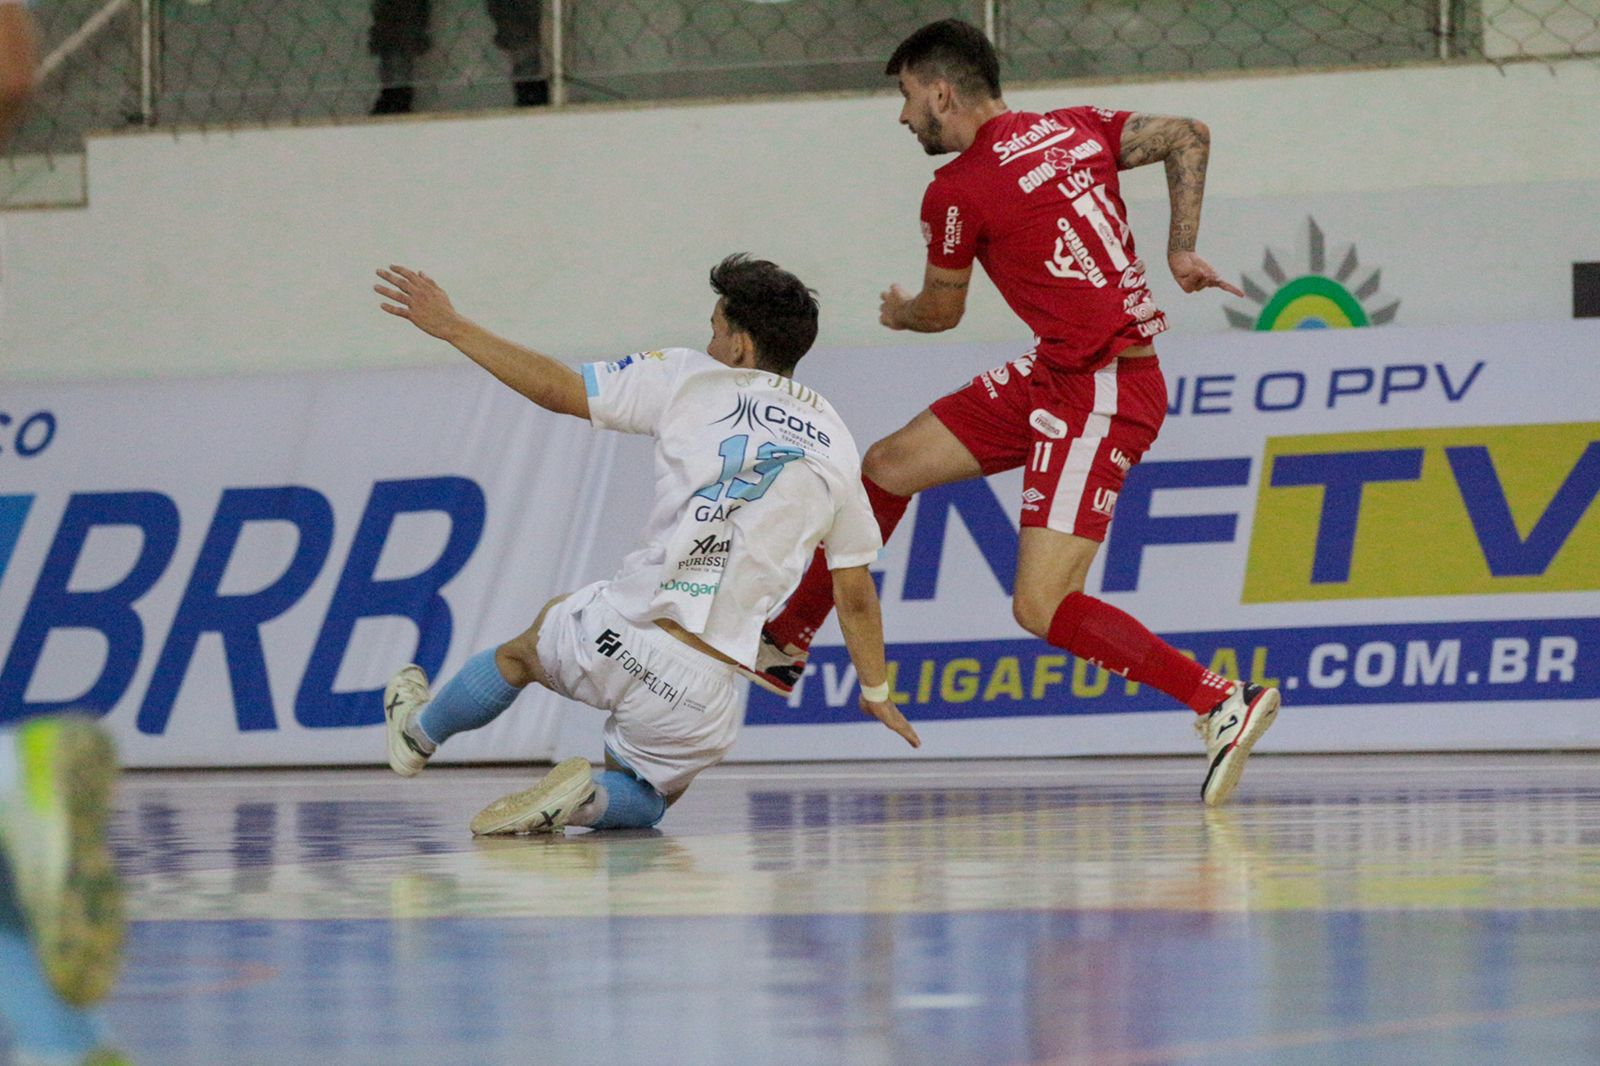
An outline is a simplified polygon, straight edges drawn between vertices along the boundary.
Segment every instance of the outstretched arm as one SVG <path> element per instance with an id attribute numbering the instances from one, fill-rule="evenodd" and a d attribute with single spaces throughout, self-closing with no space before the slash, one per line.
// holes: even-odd
<path id="1" fill-rule="evenodd" d="M 886 683 L 887 676 L 880 606 L 876 590 L 867 566 L 833 569 L 832 574 L 838 619 L 862 689 L 869 689 Z M 892 700 L 870 701 L 864 696 L 859 700 L 862 712 L 881 721 L 914 747 L 920 747 L 920 738 Z"/>
<path id="2" fill-rule="evenodd" d="M 941 332 L 955 327 L 963 316 L 972 270 L 971 265 L 959 270 L 941 268 L 930 264 L 926 267 L 923 288 L 915 297 L 908 297 L 897 283 L 881 295 L 880 322 L 889 329 L 922 332 Z"/>
<path id="3" fill-rule="evenodd" d="M 571 367 L 540 352 L 499 337 L 457 313 L 443 289 L 426 274 L 393 264 L 388 270 L 379 269 L 376 274 L 389 285 L 375 285 L 373 290 L 390 302 L 381 305 L 383 311 L 408 320 L 428 334 L 451 344 L 508 386 L 539 405 L 555 412 L 589 419 L 588 399 L 581 375 Z"/>
<path id="4" fill-rule="evenodd" d="M 1195 250 L 1201 212 L 1210 142 L 1209 128 L 1197 119 L 1136 113 L 1128 118 L 1122 133 L 1119 163 L 1124 170 L 1161 160 L 1165 165 L 1171 211 L 1168 256 L 1173 275 L 1185 293 L 1215 286 L 1240 297 L 1244 292 L 1223 279 Z"/>
<path id="5" fill-rule="evenodd" d="M 37 76 L 37 35 L 33 21 L 25 5 L 17 0 L 0 0 L 0 147 L 4 146 L 32 96 Z"/>

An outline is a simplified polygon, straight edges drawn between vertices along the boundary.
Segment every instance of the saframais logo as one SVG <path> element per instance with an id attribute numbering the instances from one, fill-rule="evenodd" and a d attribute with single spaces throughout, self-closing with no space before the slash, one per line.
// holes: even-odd
<path id="1" fill-rule="evenodd" d="M 1363 271 L 1355 244 L 1348 247 L 1331 273 L 1328 266 L 1335 258 L 1329 255 L 1325 235 L 1313 218 L 1308 218 L 1305 268 L 1296 274 L 1286 269 L 1270 247 L 1265 250 L 1262 267 L 1267 282 L 1262 282 L 1247 274 L 1241 277 L 1241 287 L 1257 308 L 1223 308 L 1229 324 L 1235 328 L 1262 331 L 1366 327 L 1387 324 L 1394 320 L 1401 302 L 1397 300 L 1379 305 L 1384 298 L 1379 295 L 1381 270 L 1375 269 L 1357 281 Z"/>

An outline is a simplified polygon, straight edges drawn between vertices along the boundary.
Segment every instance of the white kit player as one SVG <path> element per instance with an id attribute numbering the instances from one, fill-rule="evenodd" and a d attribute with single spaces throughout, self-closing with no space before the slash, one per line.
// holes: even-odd
<path id="1" fill-rule="evenodd" d="M 768 262 L 736 254 L 711 270 L 711 286 L 718 296 L 706 353 L 682 348 L 645 352 L 576 369 L 496 336 L 457 314 L 445 292 L 425 274 L 397 266 L 378 271 L 384 310 L 449 343 L 515 390 L 550 411 L 588 418 L 596 427 L 654 436 L 656 496 L 642 544 L 624 560 L 616 576 L 548 602 L 528 630 L 500 646 L 480 652 L 435 693 L 414 664 L 397 673 L 384 692 L 390 766 L 403 776 L 415 775 L 447 737 L 492 722 L 530 682 L 610 712 L 604 728 L 607 768 L 596 775 L 583 757 L 564 760 L 531 788 L 496 800 L 471 821 L 474 834 L 646 827 L 656 824 L 697 773 L 724 758 L 741 726 L 737 670 L 754 666 L 764 622 L 795 586 L 819 542 L 826 541 L 842 630 L 861 685 L 861 709 L 918 747 L 921 741 L 889 697 L 879 602 L 867 568 L 882 544 L 860 480 L 860 459 L 852 438 L 827 401 L 789 376 L 817 335 L 815 296 L 796 277 Z"/>

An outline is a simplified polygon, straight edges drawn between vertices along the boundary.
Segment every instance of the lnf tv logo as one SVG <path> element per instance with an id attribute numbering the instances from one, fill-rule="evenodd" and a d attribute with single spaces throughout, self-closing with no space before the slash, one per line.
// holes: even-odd
<path id="1" fill-rule="evenodd" d="M 69 498 L 0 673 L 0 721 L 69 706 L 104 714 L 122 700 L 141 661 L 147 632 L 136 606 L 166 574 L 178 544 L 181 517 L 173 499 L 156 491 L 77 493 Z M 260 627 L 294 608 L 324 569 L 333 540 L 335 510 L 326 496 L 306 486 L 226 488 L 213 515 L 137 712 L 137 729 L 150 735 L 163 733 L 201 636 L 215 634 L 223 645 L 240 730 L 277 729 Z M 465 566 L 480 540 L 485 523 L 485 497 L 476 483 L 461 476 L 375 482 L 294 697 L 294 717 L 302 726 L 324 728 L 371 725 L 382 721 L 381 689 L 335 692 L 335 679 L 359 620 L 384 617 L 410 618 L 420 632 L 414 660 L 432 675 L 446 658 L 453 617 L 439 590 Z M 26 697 L 50 633 L 71 628 L 101 634 L 108 647 L 97 676 L 82 678 L 82 693 L 67 700 L 30 702 Z M 223 593 L 223 578 L 247 527 L 259 522 L 292 523 L 298 538 L 291 560 L 274 579 L 250 592 Z M 386 541 L 401 515 L 442 512 L 450 527 L 444 546 L 428 565 L 404 578 L 378 578 L 377 571 Z M 73 587 L 73 577 L 92 532 L 108 527 L 132 527 L 141 542 L 133 565 L 109 586 L 87 590 Z M 0 589 L 34 501 L 32 496 L 0 495 Z"/>
<path id="2" fill-rule="evenodd" d="M 1599 423 L 1374 432 L 1274 438 L 1265 446 L 1241 601 L 1246 603 L 1600 589 L 1600 430 Z M 1245 457 L 1147 461 L 1129 472 L 1107 540 L 1101 592 L 1137 591 L 1147 550 L 1169 547 L 1200 551 L 1207 545 L 1231 545 L 1239 539 L 1239 513 L 1180 510 L 1181 495 L 1156 496 L 1175 489 L 1242 488 L 1251 484 L 1254 459 Z M 921 493 L 911 527 L 902 600 L 935 599 L 946 528 L 952 512 L 967 526 L 1002 589 L 1012 594 L 1018 536 L 1005 508 L 985 481 L 975 480 Z"/>

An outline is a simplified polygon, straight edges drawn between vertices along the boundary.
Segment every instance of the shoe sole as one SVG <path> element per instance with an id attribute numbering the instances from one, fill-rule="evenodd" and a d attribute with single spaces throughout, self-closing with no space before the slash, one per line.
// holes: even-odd
<path id="1" fill-rule="evenodd" d="M 1265 689 L 1246 710 L 1246 720 L 1234 742 L 1218 757 L 1202 789 L 1203 802 L 1208 806 L 1219 806 L 1230 797 L 1242 775 L 1244 764 L 1254 745 L 1275 719 L 1281 702 L 1281 696 L 1277 689 Z"/>
<path id="2" fill-rule="evenodd" d="M 422 679 L 423 686 L 427 685 L 426 675 L 416 666 L 408 666 L 389 682 L 385 689 L 383 699 L 387 732 L 389 765 L 394 772 L 404 777 L 413 777 L 420 773 L 426 764 L 426 760 L 420 760 L 407 744 L 402 734 L 402 724 L 396 720 L 398 677 L 414 670 Z"/>
<path id="3" fill-rule="evenodd" d="M 559 763 L 533 787 L 498 799 L 483 809 L 471 820 L 471 832 L 476 836 L 562 831 L 573 811 L 594 796 L 592 767 L 584 757 L 574 757 Z"/>
<path id="4" fill-rule="evenodd" d="M 125 928 L 122 891 L 106 836 L 113 789 L 118 769 L 114 745 L 101 726 L 88 717 L 68 717 L 22 726 L 18 742 L 27 760 L 41 764 L 65 816 L 57 832 L 66 835 L 57 848 L 44 847 L 45 854 L 8 854 L 15 870 L 20 907 L 26 916 L 44 972 L 61 998 L 76 1008 L 98 1003 L 110 993 L 119 969 Z"/>
<path id="5" fill-rule="evenodd" d="M 785 687 L 763 675 L 750 670 L 740 665 L 737 671 L 748 680 L 771 693 L 784 698 L 791 696 L 794 690 L 794 686 Z"/>

